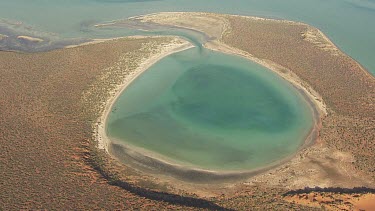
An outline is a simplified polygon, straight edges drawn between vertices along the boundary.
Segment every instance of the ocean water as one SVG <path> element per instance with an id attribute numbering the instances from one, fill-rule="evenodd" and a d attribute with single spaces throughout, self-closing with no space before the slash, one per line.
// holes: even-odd
<path id="1" fill-rule="evenodd" d="M 312 116 L 308 105 L 291 85 L 282 80 L 265 68 L 238 57 L 213 52 L 200 48 L 196 48 L 169 56 L 156 64 L 134 81 L 116 102 L 107 124 L 108 135 L 131 145 L 138 146 L 162 155 L 178 163 L 208 169 L 235 170 L 254 169 L 274 162 L 294 153 L 302 143 L 312 126 Z M 257 16 L 305 22 L 320 29 L 332 39 L 342 50 L 362 64 L 370 73 L 375 74 L 375 0 L 287 0 L 281 1 L 265 0 L 77 0 L 0 0 L 0 33 L 10 36 L 27 35 L 45 39 L 43 50 L 47 50 L 49 45 L 62 46 L 66 44 L 94 38 L 106 38 L 138 34 L 134 29 L 116 28 L 96 29 L 94 25 L 133 16 L 157 12 L 180 11 L 195 11 L 224 13 Z M 180 31 L 166 31 L 157 33 L 181 35 L 199 46 L 202 39 L 199 34 Z M 18 45 L 14 40 L 6 42 L 0 40 L 0 48 L 7 49 L 7 45 Z M 38 48 L 37 44 L 28 44 L 27 49 Z"/>
<path id="2" fill-rule="evenodd" d="M 294 153 L 300 147 L 310 130 L 313 121 L 310 107 L 293 87 L 265 68 L 242 58 L 206 50 L 201 55 L 198 49 L 194 48 L 170 56 L 160 61 L 139 77 L 125 90 L 114 105 L 107 121 L 107 135 L 115 140 L 120 140 L 129 145 L 143 148 L 181 164 L 193 167 L 214 170 L 250 170 L 271 164 Z"/>
<path id="3" fill-rule="evenodd" d="M 230 1 L 224 0 L 66 0 L 62 1 L 58 0 L 0 0 L 0 34 L 2 30 L 2 22 L 21 22 L 25 25 L 10 26 L 19 30 L 37 34 L 42 32 L 51 36 L 55 39 L 70 38 L 97 38 L 119 36 L 134 33 L 129 30 L 94 30 L 92 25 L 117 19 L 124 19 L 131 16 L 164 11 L 202 11 L 268 17 L 301 21 L 319 28 L 333 40 L 342 50 L 362 64 L 370 73 L 375 74 L 375 4 L 375 0 L 286 0 L 282 1 L 268 0 L 234 0 Z"/>

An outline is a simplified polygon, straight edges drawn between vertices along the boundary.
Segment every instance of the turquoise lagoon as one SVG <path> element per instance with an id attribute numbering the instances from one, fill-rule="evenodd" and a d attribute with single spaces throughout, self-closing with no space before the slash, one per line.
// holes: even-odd
<path id="1" fill-rule="evenodd" d="M 206 50 L 201 54 L 197 47 L 170 56 L 160 61 L 136 79 L 130 85 L 116 101 L 108 118 L 106 127 L 108 136 L 115 140 L 121 140 L 127 145 L 139 147 L 151 151 L 154 155 L 166 158 L 168 162 L 172 161 L 179 164 L 202 169 L 231 171 L 250 170 L 262 167 L 278 161 L 295 153 L 302 144 L 309 133 L 313 123 L 313 119 L 311 109 L 300 94 L 289 84 L 265 68 L 242 58 Z"/>
<path id="2" fill-rule="evenodd" d="M 292 155 L 300 147 L 313 124 L 312 112 L 308 105 L 296 90 L 289 84 L 265 68 L 241 58 L 201 49 L 195 48 L 166 57 L 136 79 L 117 100 L 107 122 L 108 136 L 127 144 L 142 147 L 175 162 L 205 169 L 230 170 L 248 170 L 261 167 Z M 141 32 L 132 29 L 116 28 L 96 29 L 93 25 L 144 14 L 171 11 L 202 11 L 266 17 L 304 22 L 319 28 L 326 34 L 345 52 L 361 63 L 370 73 L 375 74 L 375 0 L 287 0 L 283 1 L 265 0 L 78 0 L 0 0 L 0 33 L 9 32 L 9 28 L 20 34 L 35 36 L 51 37 L 52 41 L 68 39 L 106 38 L 138 34 Z M 201 39 L 184 32 L 169 32 L 183 36 L 198 45 Z"/>

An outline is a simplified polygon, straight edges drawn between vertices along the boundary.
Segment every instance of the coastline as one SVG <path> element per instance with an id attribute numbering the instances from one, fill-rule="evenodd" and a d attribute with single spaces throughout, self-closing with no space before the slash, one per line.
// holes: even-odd
<path id="1" fill-rule="evenodd" d="M 80 47 L 89 45 L 102 43 L 105 42 L 118 40 L 126 38 L 127 39 L 133 39 L 150 38 L 165 37 L 169 37 L 167 36 L 156 36 L 158 35 L 153 36 L 135 35 L 131 36 L 128 36 L 118 37 L 102 39 L 93 39 L 86 42 L 83 42 L 79 44 L 63 46 L 65 47 L 62 47 L 66 49 Z"/>
<path id="2" fill-rule="evenodd" d="M 0 204 L 5 209 L 100 209 L 121 210 L 125 209 L 148 210 L 187 210 L 191 209 L 226 210 L 248 210 L 255 209 L 272 210 L 283 209 L 287 210 L 332 209 L 345 205 L 349 210 L 361 203 L 373 202 L 375 198 L 375 154 L 374 135 L 375 109 L 375 78 L 353 59 L 340 50 L 332 51 L 314 26 L 311 41 L 305 38 L 308 27 L 274 21 L 251 21 L 247 18 L 228 17 L 231 31 L 219 41 L 242 52 L 264 60 L 289 77 L 289 70 L 321 95 L 328 114 L 317 127 L 318 134 L 312 133 L 305 139 L 306 145 L 312 140 L 318 141 L 291 155 L 291 159 L 250 175 L 220 175 L 210 172 L 189 171 L 185 169 L 176 169 L 186 178 L 172 177 L 161 173 L 177 170 L 167 165 L 161 165 L 145 155 L 153 155 L 145 153 L 132 154 L 133 147 L 127 149 L 113 140 L 107 139 L 108 154 L 104 148 L 99 149 L 97 127 L 101 124 L 105 128 L 105 120 L 98 122 L 109 102 L 121 89 L 121 85 L 135 77 L 140 65 L 164 51 L 171 50 L 170 42 L 182 45 L 183 40 L 173 36 L 140 36 L 146 39 L 117 39 L 67 41 L 55 46 L 57 50 L 49 50 L 37 46 L 47 44 L 48 40 L 31 48 L 20 48 L 16 50 L 0 50 L 0 60 L 4 71 L 0 71 L 0 81 L 2 85 L 0 122 L 5 123 L 0 134 L 4 153 L 0 157 L 3 175 L 1 184 L 5 187 Z M 65 44 L 85 43 L 80 47 L 64 48 Z M 134 158 L 150 162 L 148 167 Z M 199 23 L 205 23 L 203 14 Z M 112 155 L 118 152 L 122 157 Z M 164 170 L 158 175 L 157 169 Z"/>
<path id="3" fill-rule="evenodd" d="M 301 169 L 297 170 L 296 166 L 303 165 L 303 162 L 308 162 L 309 167 L 315 171 L 324 173 L 326 167 L 314 167 L 315 159 L 311 159 L 308 155 L 318 153 L 318 159 L 326 159 L 323 157 L 330 156 L 338 162 L 346 162 L 347 167 L 343 170 L 341 164 L 338 171 L 344 171 L 345 176 L 352 162 L 350 156 L 330 148 L 324 148 L 324 139 L 321 138 L 321 130 L 326 128 L 323 125 L 323 121 L 334 112 L 331 107 L 327 108 L 327 106 L 321 95 L 306 81 L 301 79 L 294 71 L 265 58 L 255 56 L 248 51 L 244 51 L 228 45 L 223 41 L 224 35 L 231 34 L 231 25 L 229 21 L 232 17 L 228 15 L 224 15 L 228 21 L 220 24 L 216 27 L 221 27 L 221 35 L 204 44 L 204 48 L 243 57 L 261 65 L 273 72 L 295 88 L 296 90 L 308 104 L 313 115 L 314 122 L 310 132 L 306 136 L 304 140 L 297 151 L 286 157 L 263 167 L 247 171 L 228 171 L 200 169 L 190 165 L 181 165 L 166 158 L 161 155 L 123 143 L 119 144 L 115 143 L 114 140 L 99 141 L 99 147 L 106 150 L 111 155 L 127 165 L 141 171 L 147 175 L 158 175 L 158 178 L 163 178 L 167 181 L 174 181 L 173 184 L 177 181 L 186 181 L 196 183 L 202 182 L 218 184 L 218 182 L 237 182 L 241 180 L 253 181 L 262 180 L 273 180 L 271 175 L 280 175 L 280 177 L 287 177 L 283 169 L 290 171 L 296 170 L 301 173 L 308 171 Z M 337 51 L 341 55 L 345 55 L 338 49 L 334 45 L 331 41 L 327 41 L 328 38 L 323 35 L 321 31 L 303 23 L 280 20 L 276 20 L 250 17 L 234 16 L 239 18 L 255 20 L 259 25 L 264 21 L 270 21 L 276 24 L 285 24 L 290 27 L 305 27 L 305 31 L 297 36 L 301 37 L 306 41 L 315 45 L 317 40 L 319 44 L 324 44 L 324 47 L 318 46 L 322 52 L 337 56 Z M 219 16 L 221 21 L 224 17 L 216 14 L 200 13 L 178 13 L 184 15 L 181 20 L 186 21 L 181 26 L 180 22 L 176 25 L 208 34 L 213 37 L 210 33 L 210 24 L 199 23 L 198 26 L 194 25 L 197 21 L 193 19 L 199 14 L 204 16 L 208 14 L 210 22 L 215 17 Z M 105 119 L 101 118 L 102 124 L 98 126 L 102 134 L 105 136 Z M 162 14 L 161 19 L 168 25 L 173 26 Z M 159 17 L 155 15 L 156 20 L 147 20 L 158 24 Z M 309 33 L 312 29 L 311 37 L 305 39 L 305 33 Z M 292 183 L 289 187 L 301 188 L 301 186 Z M 172 17 L 172 22 L 176 19 L 168 13 L 168 17 Z M 340 156 L 345 156 L 348 158 L 343 161 Z M 324 154 L 331 150 L 332 155 Z M 325 151 L 320 153 L 318 149 Z M 185 27 L 190 24 L 194 26 Z M 297 184 L 304 185 L 300 183 L 297 180 Z M 142 17 L 137 17 L 142 21 Z M 313 183 L 315 180 L 309 180 Z M 216 28 L 215 32 L 219 32 Z M 322 184 L 326 184 L 323 180 Z M 100 134 L 97 139 L 100 139 Z M 296 167 L 289 167 L 291 165 Z"/>
<path id="4" fill-rule="evenodd" d="M 195 166 L 179 164 L 170 159 L 151 151 L 128 144 L 116 142 L 115 140 L 109 140 L 107 136 L 106 147 L 107 152 L 118 159 L 123 163 L 130 165 L 147 173 L 154 174 L 156 173 L 162 176 L 170 176 L 178 178 L 185 181 L 200 183 L 200 182 L 211 183 L 243 180 L 248 178 L 278 167 L 290 161 L 304 149 L 316 143 L 321 125 L 321 121 L 327 113 L 325 105 L 319 96 L 314 95 L 314 92 L 310 91 L 308 87 L 303 86 L 301 81 L 296 75 L 296 79 L 292 76 L 286 77 L 280 73 L 277 65 L 269 62 L 265 62 L 244 53 L 238 50 L 226 48 L 226 44 L 214 45 L 209 43 L 204 46 L 208 49 L 243 57 L 264 66 L 292 85 L 309 106 L 311 110 L 314 122 L 312 127 L 297 150 L 293 153 L 284 158 L 261 167 L 250 170 L 239 170 L 235 171 L 203 169 Z M 101 132 L 105 133 L 105 128 L 102 128 Z M 118 94 L 119 96 L 126 87 L 126 85 L 122 91 Z M 110 110 L 107 109 L 107 117 Z M 114 103 L 112 101 L 111 108 Z"/>
<path id="5" fill-rule="evenodd" d="M 310 131 L 306 136 L 297 151 L 280 160 L 271 163 L 262 167 L 245 171 L 236 171 L 214 170 L 201 169 L 193 166 L 177 164 L 167 158 L 144 149 L 140 149 L 137 147 L 121 143 L 117 144 L 106 136 L 105 127 L 108 115 L 115 101 L 132 81 L 160 59 L 164 57 L 180 50 L 175 50 L 169 53 L 163 53 L 150 59 L 148 62 L 141 64 L 135 74 L 131 77 L 130 81 L 126 81 L 124 84 L 120 85 L 121 89 L 112 97 L 106 103 L 106 110 L 98 121 L 97 132 L 98 147 L 105 150 L 109 154 L 122 161 L 122 163 L 129 163 L 137 169 L 141 169 L 147 172 L 154 173 L 158 173 L 162 174 L 168 171 L 167 175 L 185 180 L 193 181 L 231 180 L 245 179 L 249 177 L 275 168 L 290 161 L 294 157 L 303 149 L 316 143 L 321 125 L 322 118 L 327 115 L 326 106 L 320 95 L 290 71 L 271 62 L 259 59 L 246 52 L 231 47 L 216 39 L 207 43 L 203 46 L 208 49 L 234 55 L 240 56 L 251 61 L 259 64 L 265 67 L 292 85 L 310 107 L 313 115 L 313 125 Z M 228 25 L 224 25 L 222 35 L 228 30 Z"/>
<path id="6" fill-rule="evenodd" d="M 284 159 L 283 158 L 284 163 L 292 159 L 296 155 L 303 149 L 313 145 L 318 142 L 319 131 L 322 126 L 322 119 L 328 115 L 327 107 L 322 98 L 320 94 L 290 70 L 280 66 L 277 64 L 270 61 L 260 59 L 248 53 L 235 48 L 229 46 L 218 40 L 216 40 L 211 42 L 207 42 L 204 47 L 211 50 L 242 57 L 258 64 L 266 68 L 271 71 L 283 80 L 290 84 L 299 94 L 302 99 L 309 105 L 313 118 L 314 123 L 310 131 L 306 136 L 304 140 L 296 152 Z"/>
<path id="7" fill-rule="evenodd" d="M 193 47 L 190 43 L 181 39 L 177 39 L 180 41 L 183 41 L 183 43 L 172 43 L 163 49 L 158 53 L 149 58 L 142 62 L 136 70 L 132 73 L 126 77 L 122 84 L 119 84 L 111 94 L 111 96 L 105 103 L 105 107 L 104 111 L 96 123 L 96 131 L 95 131 L 98 148 L 105 150 L 109 154 L 110 154 L 109 150 L 109 146 L 112 141 L 108 138 L 106 134 L 106 124 L 108 116 L 113 106 L 117 99 L 126 88 L 139 76 L 153 65 L 163 58 L 174 53 L 182 51 L 189 49 Z M 132 36 L 128 38 L 136 38 L 143 37 L 141 38 L 150 37 L 158 37 L 156 36 Z M 109 39 L 112 40 L 121 39 L 119 38 Z M 103 42 L 108 40 L 101 40 L 98 42 Z M 87 43 L 87 45 L 92 43 Z"/>
<path id="8" fill-rule="evenodd" d="M 233 55 L 239 56 L 245 58 L 262 66 L 270 70 L 283 79 L 287 82 L 291 84 L 297 91 L 302 90 L 307 97 L 311 100 L 318 109 L 319 115 L 326 116 L 328 112 L 327 111 L 326 105 L 323 100 L 319 93 L 315 91 L 312 87 L 307 84 L 295 74 L 291 71 L 273 62 L 257 58 L 252 55 L 248 53 L 235 48 L 229 46 L 219 41 L 215 40 L 216 41 L 205 43 L 204 47 L 211 50 Z"/>
<path id="9" fill-rule="evenodd" d="M 221 29 L 221 35 L 216 37 L 216 39 L 206 42 L 203 46 L 208 49 L 228 54 L 239 56 L 261 65 L 272 71 L 282 78 L 296 87 L 303 89 L 308 95 L 317 105 L 322 115 L 327 115 L 327 110 L 326 105 L 319 93 L 306 83 L 290 70 L 287 69 L 271 61 L 258 58 L 249 53 L 230 46 L 221 41 L 223 36 L 231 31 L 229 21 L 224 18 L 233 17 L 246 18 L 258 21 L 272 21 L 282 23 L 310 26 L 304 23 L 285 20 L 280 20 L 251 16 L 229 15 L 220 15 L 211 13 L 193 12 L 189 13 L 183 12 L 163 12 L 161 13 L 156 13 L 140 16 L 132 17 L 132 19 L 137 19 L 143 22 L 151 22 L 161 24 L 166 24 L 202 32 L 213 37 L 215 37 L 210 28 L 201 24 L 196 26 L 192 23 L 188 21 L 184 23 L 179 22 L 174 24 L 167 22 L 170 21 L 174 21 L 177 16 L 185 15 L 188 17 L 192 15 L 199 15 L 217 18 L 223 23 L 218 24 Z M 318 31 L 325 40 L 336 47 L 331 40 L 329 40 L 319 29 Z M 168 20 L 172 14 L 174 19 Z M 187 25 L 191 23 L 191 27 Z"/>

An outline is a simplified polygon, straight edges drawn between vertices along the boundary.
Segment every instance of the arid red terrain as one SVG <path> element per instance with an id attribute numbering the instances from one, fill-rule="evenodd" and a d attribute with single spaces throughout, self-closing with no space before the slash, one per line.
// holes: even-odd
<path id="1" fill-rule="evenodd" d="M 66 49 L 37 53 L 0 52 L 0 142 L 2 149 L 0 156 L 0 167 L 2 175 L 0 181 L 0 210 L 42 209 L 53 210 L 92 210 L 96 209 L 115 210 L 322 210 L 370 210 L 374 209 L 375 179 L 375 79 L 354 60 L 343 53 L 317 29 L 301 23 L 235 16 L 200 13 L 166 14 L 144 17 L 145 21 L 194 29 L 203 32 L 213 38 L 206 47 L 246 57 L 267 66 L 277 74 L 314 96 L 320 114 L 319 131 L 313 144 L 303 149 L 291 160 L 273 169 L 245 180 L 216 184 L 193 184 L 161 176 L 147 174 L 122 164 L 98 147 L 96 130 L 107 101 L 126 77 L 135 73 L 140 64 L 165 49 L 167 45 L 177 41 L 172 37 L 144 37 L 120 39 Z"/>

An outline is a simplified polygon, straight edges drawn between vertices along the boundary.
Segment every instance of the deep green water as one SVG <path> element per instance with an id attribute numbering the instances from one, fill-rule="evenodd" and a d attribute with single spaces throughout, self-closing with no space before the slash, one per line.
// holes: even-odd
<path id="1" fill-rule="evenodd" d="M 279 160 L 295 152 L 302 143 L 312 124 L 311 110 L 298 93 L 288 84 L 263 67 L 241 58 L 205 50 L 202 57 L 195 48 L 167 57 L 159 62 L 135 80 L 120 97 L 115 104 L 109 117 L 107 125 L 108 135 L 116 140 L 125 140 L 128 144 L 147 149 L 167 157 L 181 163 L 201 168 L 223 170 L 248 170 L 263 166 Z"/>
<path id="2" fill-rule="evenodd" d="M 212 52 L 202 49 L 193 49 L 169 56 L 156 64 L 138 78 L 121 96 L 117 102 L 108 122 L 108 134 L 130 144 L 143 147 L 181 163 L 212 169 L 239 170 L 256 168 L 285 157 L 295 152 L 312 125 L 312 117 L 307 105 L 292 87 L 264 68 L 240 58 Z M 47 38 L 45 45 L 61 46 L 73 40 L 93 38 L 104 38 L 138 34 L 134 29 L 94 29 L 94 24 L 155 12 L 176 11 L 199 11 L 258 16 L 301 21 L 319 28 L 326 34 L 344 51 L 365 66 L 371 74 L 375 74 L 375 0 L 286 0 L 282 1 L 268 0 L 84 0 L 0 0 L 0 34 L 13 35 L 26 35 Z M 199 45 L 199 35 L 182 32 L 169 31 L 162 34 L 176 34 L 181 35 Z M 0 41 L 0 48 L 15 43 Z M 31 44 L 28 48 L 38 47 Z"/>

